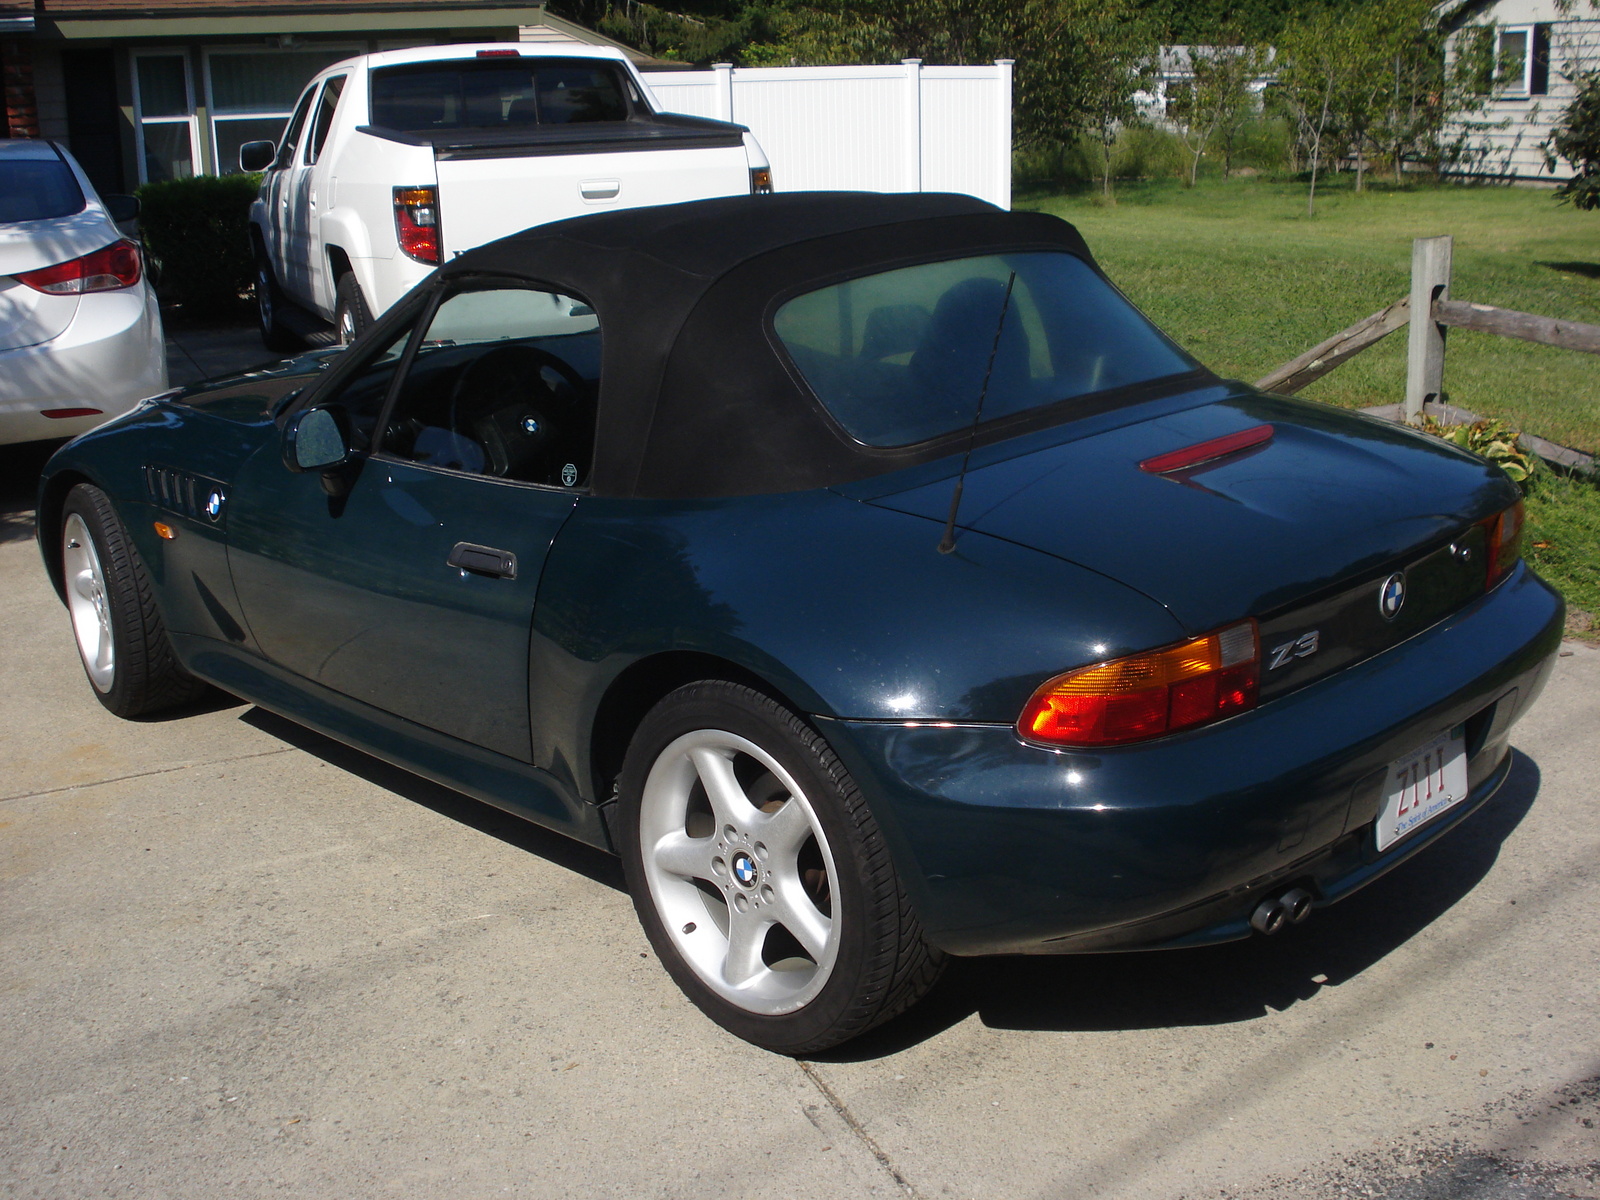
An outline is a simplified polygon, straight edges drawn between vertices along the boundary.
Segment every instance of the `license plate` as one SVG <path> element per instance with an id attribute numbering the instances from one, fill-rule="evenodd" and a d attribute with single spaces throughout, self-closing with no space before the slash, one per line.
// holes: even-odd
<path id="1" fill-rule="evenodd" d="M 1459 726 L 1436 737 L 1392 764 L 1387 781 L 1385 801 L 1376 824 L 1376 847 L 1381 852 L 1468 796 L 1468 780 L 1463 728 Z"/>

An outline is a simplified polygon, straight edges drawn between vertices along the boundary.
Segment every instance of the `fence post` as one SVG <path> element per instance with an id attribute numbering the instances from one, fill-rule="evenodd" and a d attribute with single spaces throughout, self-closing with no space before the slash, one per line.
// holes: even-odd
<path id="1" fill-rule="evenodd" d="M 995 61 L 997 95 L 996 148 L 995 203 L 1008 210 L 1011 206 L 1012 182 L 1013 92 L 1013 75 L 1014 59 L 1000 59 Z"/>
<path id="2" fill-rule="evenodd" d="M 922 191 L 921 100 L 921 59 L 910 58 L 902 60 L 905 71 L 904 110 L 904 123 L 905 191 L 916 193 Z"/>
<path id="3" fill-rule="evenodd" d="M 716 102 L 719 119 L 730 122 L 734 121 L 733 74 L 733 63 L 714 63 Z"/>
<path id="4" fill-rule="evenodd" d="M 1432 307 L 1434 300 L 1449 299 L 1452 253 L 1452 237 L 1414 238 L 1409 308 L 1410 318 L 1404 415 L 1408 423 L 1417 423 L 1426 401 L 1440 402 L 1442 395 L 1442 378 L 1445 349 L 1445 328 L 1433 319 Z"/>

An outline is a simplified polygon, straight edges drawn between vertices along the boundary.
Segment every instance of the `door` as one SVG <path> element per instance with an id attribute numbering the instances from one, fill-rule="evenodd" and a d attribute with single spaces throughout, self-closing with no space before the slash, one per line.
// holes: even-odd
<path id="1" fill-rule="evenodd" d="M 242 609 L 264 655 L 297 675 L 413 722 L 529 762 L 529 641 L 536 594 L 548 549 L 587 484 L 598 378 L 599 330 L 593 311 L 573 298 L 522 288 L 468 282 L 443 295 L 419 336 L 399 335 L 369 349 L 336 393 L 318 403 L 344 409 L 361 455 L 343 496 L 330 496 L 319 473 L 291 474 L 275 441 L 256 454 L 235 482 L 228 553 Z"/>
<path id="2" fill-rule="evenodd" d="M 272 226 L 271 252 L 280 288 L 302 304 L 308 299 L 305 283 L 307 278 L 303 262 L 304 232 L 296 228 L 298 209 L 295 198 L 300 173 L 300 150 L 315 89 L 315 85 L 303 93 L 286 128 L 275 159 L 268 172 L 268 204 Z"/>
<path id="3" fill-rule="evenodd" d="M 326 259 L 320 222 L 322 214 L 329 207 L 332 161 L 323 156 L 347 77 L 341 73 L 326 80 L 318 97 L 305 139 L 306 210 L 305 225 L 307 240 L 306 256 L 309 267 L 308 286 L 309 298 L 320 311 L 330 312 L 335 308 L 334 280 Z"/>

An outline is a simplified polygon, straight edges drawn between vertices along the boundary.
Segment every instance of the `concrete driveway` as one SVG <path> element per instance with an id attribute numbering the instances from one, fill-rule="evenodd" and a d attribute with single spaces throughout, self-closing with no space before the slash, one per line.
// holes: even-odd
<path id="1" fill-rule="evenodd" d="M 611 860 L 236 702 L 164 721 L 119 722 L 94 701 L 32 543 L 29 495 L 37 454 L 0 451 L 0 1194 L 9 1197 L 685 1197 L 1141 1198 L 1381 1195 L 1436 1198 L 1600 1196 L 1600 650 L 1571 645 L 1541 703 L 1518 730 L 1516 770 L 1496 802 L 1407 867 L 1281 938 L 1181 953 L 960 963 L 912 1015 L 821 1061 L 793 1062 L 734 1041 L 687 1004 L 649 953 Z"/>

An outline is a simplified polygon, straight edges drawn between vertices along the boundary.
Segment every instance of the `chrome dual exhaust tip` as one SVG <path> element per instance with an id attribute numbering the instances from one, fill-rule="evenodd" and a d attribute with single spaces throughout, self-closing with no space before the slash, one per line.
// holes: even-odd
<path id="1" fill-rule="evenodd" d="M 1303 887 L 1292 887 L 1261 901 L 1252 914 L 1249 923 L 1254 930 L 1269 936 L 1278 933 L 1288 925 L 1301 923 L 1310 915 L 1314 905 L 1314 896 Z"/>

